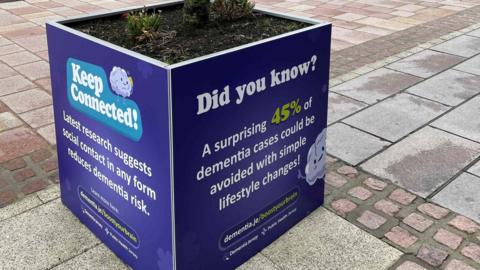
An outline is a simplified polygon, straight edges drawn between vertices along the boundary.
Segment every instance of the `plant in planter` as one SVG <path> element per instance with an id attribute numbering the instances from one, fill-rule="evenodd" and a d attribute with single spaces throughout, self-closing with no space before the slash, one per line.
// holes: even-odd
<path id="1" fill-rule="evenodd" d="M 278 13 L 259 8 L 244 0 L 217 0 L 211 4 L 203 1 L 174 1 L 144 8 L 129 9 L 53 22 L 47 25 L 62 201 L 77 217 L 126 263 L 136 269 L 233 269 L 266 246 L 323 203 L 326 124 L 331 25 L 313 20 Z"/>
<path id="2" fill-rule="evenodd" d="M 132 37 L 136 38 L 141 37 L 145 35 L 147 36 L 151 36 L 160 29 L 162 23 L 160 13 L 158 12 L 153 12 L 152 14 L 148 14 L 144 8 L 143 10 L 136 12 L 132 12 L 126 15 L 127 23 L 127 28 L 128 32 Z"/>
<path id="3" fill-rule="evenodd" d="M 204 26 L 212 16 L 214 20 L 227 21 L 237 20 L 243 17 L 253 15 L 254 3 L 249 0 L 216 0 L 211 3 L 210 0 L 186 0 L 184 4 L 184 22 L 191 25 L 200 26 Z M 211 6 L 212 12 L 209 11 Z"/>

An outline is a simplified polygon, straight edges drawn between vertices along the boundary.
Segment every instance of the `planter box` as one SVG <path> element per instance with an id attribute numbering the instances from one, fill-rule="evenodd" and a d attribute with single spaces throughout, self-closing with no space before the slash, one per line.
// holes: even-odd
<path id="1" fill-rule="evenodd" d="M 325 164 L 325 146 L 331 25 L 261 10 L 257 11 L 313 24 L 300 30 L 180 63 L 169 65 L 92 37 L 68 27 L 69 23 L 122 13 L 126 10 L 51 23 L 47 26 L 62 201 L 87 227 L 126 263 L 135 269 L 233 269 L 267 246 L 323 203 Z M 156 7 L 181 3 L 171 2 Z"/>

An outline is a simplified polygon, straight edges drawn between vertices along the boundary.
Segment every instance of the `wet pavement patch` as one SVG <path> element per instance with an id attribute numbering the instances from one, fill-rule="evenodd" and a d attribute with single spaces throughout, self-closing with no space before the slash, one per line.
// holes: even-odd
<path id="1" fill-rule="evenodd" d="M 383 68 L 379 69 L 371 72 L 352 80 L 334 87 L 330 90 L 332 91 L 352 98 L 369 104 L 372 104 L 377 102 L 401 91 L 415 84 L 422 80 L 421 78 L 407 74 Z"/>
<path id="2" fill-rule="evenodd" d="M 378 176 L 390 179 L 396 184 L 422 197 L 427 197 L 435 191 L 460 171 L 477 158 L 480 154 L 480 144 L 456 136 L 440 130 L 429 127 L 426 127 L 411 135 L 363 164 L 362 168 Z"/>
<path id="3" fill-rule="evenodd" d="M 480 92 L 479 84 L 480 86 L 480 76 L 470 74 L 454 70 L 447 70 L 412 87 L 407 90 L 410 93 L 435 101 L 451 106 L 455 106 L 474 96 Z"/>
<path id="4" fill-rule="evenodd" d="M 455 65 L 462 61 L 465 58 L 457 56 L 444 53 L 437 52 L 430 50 L 426 50 L 396 62 L 388 66 L 388 68 L 414 75 L 423 78 L 427 78 Z"/>

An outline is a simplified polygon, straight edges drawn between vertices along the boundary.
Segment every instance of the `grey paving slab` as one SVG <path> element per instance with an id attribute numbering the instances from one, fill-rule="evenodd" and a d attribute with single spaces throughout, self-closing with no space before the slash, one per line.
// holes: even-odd
<path id="1" fill-rule="evenodd" d="M 450 132 L 475 141 L 480 142 L 480 96 L 477 96 L 451 111 L 434 122 L 431 125 Z"/>
<path id="2" fill-rule="evenodd" d="M 118 270 L 126 270 L 130 269 L 117 258 L 105 245 L 101 244 L 93 248 L 70 260 L 59 265 L 51 270 L 69 270 L 73 269 L 78 270 L 109 270 L 113 269 Z"/>
<path id="3" fill-rule="evenodd" d="M 29 210 L 42 204 L 42 201 L 40 200 L 35 196 L 28 196 L 14 204 L 9 205 L 3 208 L 0 208 L 0 222 L 4 220 L 12 217 L 22 213 Z"/>
<path id="4" fill-rule="evenodd" d="M 399 259 L 402 254 L 401 252 L 378 239 L 345 220 L 328 211 L 323 208 L 319 208 L 307 218 L 262 251 L 265 256 L 277 265 L 281 265 L 282 269 L 297 270 L 346 269 L 367 270 L 388 269 L 393 263 Z"/>
<path id="5" fill-rule="evenodd" d="M 480 76 L 478 76 L 455 70 L 448 70 L 431 78 L 408 89 L 407 91 L 416 95 L 451 106 L 455 106 L 477 94 L 480 93 Z"/>
<path id="6" fill-rule="evenodd" d="M 328 125 L 350 115 L 355 112 L 367 106 L 367 104 L 352 99 L 347 97 L 336 94 L 336 93 L 331 92 L 329 93 L 328 116 Z"/>
<path id="7" fill-rule="evenodd" d="M 384 68 L 381 68 L 331 88 L 331 91 L 336 92 L 366 103 L 371 104 L 378 102 L 378 101 L 397 93 L 422 80 L 421 78 L 407 74 Z"/>
<path id="8" fill-rule="evenodd" d="M 469 167 L 471 168 L 467 171 L 475 175 L 480 177 L 480 161 L 478 162 L 471 167 Z"/>
<path id="9" fill-rule="evenodd" d="M 420 196 L 425 197 L 429 195 L 450 179 L 461 170 L 480 156 L 480 144 L 473 142 L 443 131 L 430 127 L 425 127 L 402 140 L 376 156 L 364 163 L 361 167 L 365 170 L 377 176 L 389 179 L 398 185 Z"/>
<path id="10" fill-rule="evenodd" d="M 346 123 L 390 141 L 394 142 L 405 136 L 424 125 L 436 117 L 447 111 L 450 107 L 434 102 L 408 94 L 400 94 L 376 104 L 342 121 Z"/>
<path id="11" fill-rule="evenodd" d="M 59 199 L 44 204 L 29 211 L 6 220 L 0 222 L 0 255 L 0 264 L 3 270 L 10 270 L 27 269 L 31 270 L 40 269 L 48 269 L 80 254 L 100 243 L 61 203 Z"/>
<path id="12" fill-rule="evenodd" d="M 477 75 L 480 75 L 480 55 L 478 55 L 456 66 L 455 69 L 458 70 L 470 73 Z"/>
<path id="13" fill-rule="evenodd" d="M 263 254 L 259 253 L 253 257 L 248 261 L 236 269 L 239 270 L 280 270 L 280 268 L 277 268 L 270 260 L 266 258 Z"/>
<path id="14" fill-rule="evenodd" d="M 403 72 L 424 78 L 427 78 L 438 73 L 447 69 L 457 64 L 466 58 L 449 54 L 438 52 L 430 50 L 425 50 L 423 51 L 403 59 L 387 66 L 388 68 Z"/>
<path id="15" fill-rule="evenodd" d="M 448 185 L 436 195 L 434 196 L 433 201 L 441 205 L 476 221 L 476 222 L 480 222 L 480 177 L 475 176 L 467 173 L 463 173 Z"/>
<path id="16" fill-rule="evenodd" d="M 475 30 L 471 32 L 467 33 L 467 35 L 478 37 L 480 37 L 480 29 L 476 29 L 478 30 Z"/>
<path id="17" fill-rule="evenodd" d="M 327 151 L 329 154 L 334 156 L 353 165 L 357 165 L 368 158 L 389 145 L 390 143 L 342 123 L 337 123 L 327 128 Z"/>
<path id="18" fill-rule="evenodd" d="M 463 35 L 447 41 L 431 48 L 432 49 L 438 51 L 447 53 L 464 57 L 471 57 L 480 52 L 480 38 L 466 35 Z"/>

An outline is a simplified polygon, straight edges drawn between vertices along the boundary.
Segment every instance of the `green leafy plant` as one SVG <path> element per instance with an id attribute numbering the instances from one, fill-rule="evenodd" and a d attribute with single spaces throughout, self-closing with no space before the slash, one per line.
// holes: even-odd
<path id="1" fill-rule="evenodd" d="M 215 20 L 222 21 L 232 21 L 240 19 L 249 16 L 253 16 L 253 11 L 255 4 L 249 0 L 215 0 L 212 5 L 211 8 L 212 15 Z"/>
<path id="2" fill-rule="evenodd" d="M 160 28 L 162 24 L 162 18 L 160 14 L 160 11 L 156 12 L 148 13 L 145 8 L 144 10 L 134 12 L 130 12 L 127 17 L 127 30 L 130 35 L 135 38 L 140 39 L 144 39 L 153 36 Z"/>
<path id="3" fill-rule="evenodd" d="M 217 21 L 232 21 L 249 16 L 253 16 L 253 11 L 255 4 L 249 0 L 214 0 L 212 4 L 209 0 L 185 0 L 183 11 L 183 20 L 185 24 L 200 27 L 208 23 L 210 19 Z M 139 11 L 131 12 L 125 15 L 127 22 L 127 30 L 130 36 L 140 40 L 143 40 L 153 38 L 160 29 L 162 24 L 162 18 L 160 12 L 148 12 L 145 7 L 143 10 Z"/>

